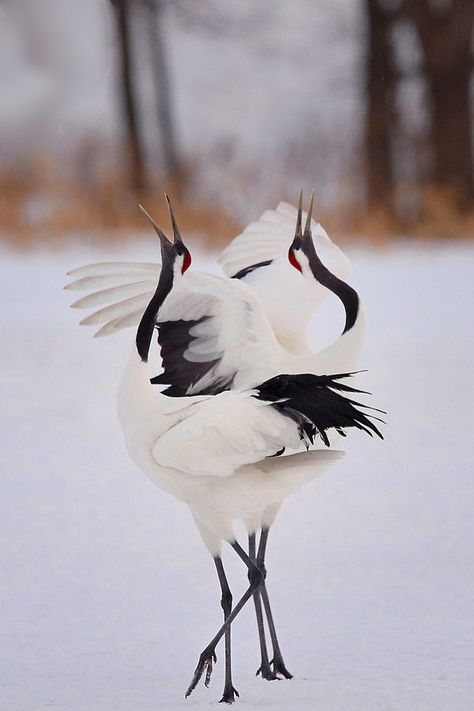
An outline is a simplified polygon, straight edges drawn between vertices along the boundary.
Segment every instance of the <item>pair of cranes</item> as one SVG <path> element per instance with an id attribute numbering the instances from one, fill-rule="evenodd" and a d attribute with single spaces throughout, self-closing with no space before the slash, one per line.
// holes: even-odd
<path id="1" fill-rule="evenodd" d="M 360 391 L 344 382 L 356 368 L 366 320 L 358 294 L 344 280 L 349 270 L 348 260 L 312 218 L 313 198 L 303 225 L 302 193 L 297 210 L 284 202 L 252 224 L 225 249 L 219 260 L 226 277 L 192 271 L 190 251 L 183 242 L 170 201 L 166 195 L 174 238 L 172 242 L 143 208 L 160 240 L 162 265 L 114 262 L 89 265 L 69 272 L 74 279 L 66 288 L 93 291 L 73 304 L 77 308 L 99 308 L 80 322 L 85 325 L 100 324 L 99 337 L 137 324 L 136 337 L 119 391 L 118 415 L 130 456 L 156 485 L 188 504 L 205 545 L 213 557 L 222 592 L 223 624 L 200 655 L 187 695 L 191 693 L 204 674 L 206 687 L 211 679 L 217 643 L 225 638 L 225 680 L 222 702 L 232 703 L 238 694 L 232 683 L 231 625 L 245 604 L 253 597 L 259 635 L 261 662 L 258 672 L 266 679 L 290 678 L 279 644 L 266 585 L 265 556 L 269 530 L 284 499 L 344 455 L 330 448 L 329 432 L 338 439 L 351 426 L 382 437 L 367 406 L 352 399 Z M 307 343 L 308 320 L 330 291 L 344 304 L 345 329 L 333 344 L 315 354 Z M 247 568 L 249 587 L 234 606 L 221 557 L 222 541 L 228 542 Z M 248 530 L 248 552 L 238 543 L 232 522 L 242 520 Z M 272 649 L 270 662 L 264 620 L 266 617 Z M 155 360 L 161 355 L 161 373 L 157 374 Z"/>

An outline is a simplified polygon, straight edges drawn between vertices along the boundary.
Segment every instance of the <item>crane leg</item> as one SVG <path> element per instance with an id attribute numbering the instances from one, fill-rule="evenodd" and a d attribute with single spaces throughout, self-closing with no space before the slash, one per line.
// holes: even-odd
<path id="1" fill-rule="evenodd" d="M 291 679 L 293 675 L 286 668 L 282 655 L 277 636 L 266 585 L 264 581 L 258 591 L 262 598 L 271 638 L 273 651 L 273 657 L 270 663 L 273 668 L 273 675 L 281 674 L 285 679 Z M 269 527 L 263 527 L 261 533 L 256 561 L 256 564 L 259 569 L 265 571 L 265 567 L 264 562 L 269 531 Z"/>
<path id="2" fill-rule="evenodd" d="M 235 696 L 239 696 L 237 690 L 233 687 L 232 678 L 231 651 L 231 627 L 229 626 L 225 632 L 225 680 L 223 694 L 220 702 L 232 704 L 235 700 Z M 226 621 L 232 610 L 232 595 L 225 573 L 221 557 L 215 557 L 214 560 L 222 592 L 221 603 L 224 615 L 224 621 Z"/>
<path id="3" fill-rule="evenodd" d="M 240 545 L 236 541 L 232 544 L 232 547 L 246 565 L 249 571 L 249 586 L 245 592 L 227 617 L 224 623 L 206 647 L 201 654 L 191 682 L 184 697 L 188 697 L 196 687 L 204 672 L 205 672 L 205 685 L 208 686 L 211 678 L 213 668 L 213 664 L 216 660 L 215 648 L 241 610 L 252 596 L 255 591 L 261 586 L 264 580 L 265 573 L 259 569 Z"/>
<path id="4" fill-rule="evenodd" d="M 254 592 L 253 596 L 256 616 L 259 639 L 261 660 L 260 666 L 255 675 L 261 674 L 262 678 L 269 680 L 275 680 L 279 677 L 272 671 L 269 660 L 265 634 L 264 620 L 263 618 L 261 592 L 263 586 Z M 256 543 L 256 535 L 254 533 L 249 535 L 249 556 L 254 563 L 257 564 Z M 262 566 L 261 570 L 265 570 Z"/>

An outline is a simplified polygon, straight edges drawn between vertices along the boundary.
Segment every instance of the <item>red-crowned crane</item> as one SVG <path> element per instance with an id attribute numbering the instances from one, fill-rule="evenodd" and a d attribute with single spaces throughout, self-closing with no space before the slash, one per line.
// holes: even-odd
<path id="1" fill-rule="evenodd" d="M 254 595 L 262 658 L 260 670 L 264 678 L 276 678 L 278 673 L 290 678 L 279 648 L 265 584 L 264 556 L 269 529 L 283 500 L 306 481 L 324 470 L 342 454 L 329 449 L 328 429 L 343 435 L 349 426 L 381 435 L 362 405 L 351 398 L 358 391 L 341 381 L 346 375 L 316 375 L 340 369 L 332 367 L 331 348 L 335 364 L 354 363 L 363 327 L 363 312 L 356 292 L 327 268 L 320 259 L 312 234 L 311 206 L 303 232 L 301 198 L 292 240 L 286 245 L 286 266 L 290 283 L 295 274 L 319 306 L 326 288 L 338 295 L 346 310 L 345 330 L 334 345 L 314 355 L 300 337 L 299 348 L 285 348 L 285 328 L 280 323 L 287 319 L 287 331 L 295 325 L 280 309 L 281 321 L 276 323 L 267 271 L 280 269 L 279 256 L 255 262 L 252 250 L 246 249 L 251 263 L 228 278 L 188 271 L 192 257 L 183 242 L 171 208 L 174 239 L 171 243 L 148 214 L 161 242 L 162 266 L 110 263 L 79 268 L 69 274 L 79 278 L 69 288 L 107 287 L 76 302 L 75 306 L 88 307 L 114 302 L 85 319 L 82 323 L 105 323 L 101 335 L 138 323 L 136 339 L 119 392 L 119 417 L 132 460 L 161 488 L 188 504 L 204 541 L 213 556 L 221 586 L 225 622 L 202 653 L 187 695 L 194 689 L 205 670 L 208 684 L 218 641 L 225 635 L 226 672 L 223 701 L 232 702 L 236 693 L 232 683 L 230 625 L 249 598 Z M 228 541 L 248 568 L 249 588 L 234 609 L 221 558 L 221 541 Z M 156 328 L 164 372 L 157 375 L 150 369 L 149 358 Z M 233 523 L 237 519 L 243 520 L 249 532 L 249 555 L 236 540 Z M 260 596 L 267 615 L 274 653 L 271 666 L 266 648 Z M 246 239 L 245 233 L 235 241 L 234 263 Z M 299 326 L 303 330 L 310 311 L 305 304 Z M 232 244 L 221 257 L 228 271 Z M 329 255 L 340 251 L 323 235 Z M 152 294 L 148 293 L 152 276 L 158 277 Z M 257 553 L 255 533 L 262 531 Z"/>

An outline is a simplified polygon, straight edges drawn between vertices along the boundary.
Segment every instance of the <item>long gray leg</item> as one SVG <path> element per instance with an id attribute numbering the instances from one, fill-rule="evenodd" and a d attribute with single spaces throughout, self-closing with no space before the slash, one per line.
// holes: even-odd
<path id="1" fill-rule="evenodd" d="M 268 594 L 264 581 L 258 591 L 261 596 L 266 614 L 273 650 L 273 658 L 270 663 L 273 667 L 273 671 L 274 675 L 280 674 L 287 679 L 291 679 L 293 675 L 288 671 L 285 665 L 280 648 L 276 632 Z M 264 563 L 269 530 L 267 527 L 263 527 L 261 533 L 256 561 L 257 566 L 260 570 L 265 571 Z"/>
<path id="2" fill-rule="evenodd" d="M 220 702 L 231 703 L 235 702 L 235 696 L 239 696 L 237 690 L 233 687 L 232 678 L 231 651 L 231 627 L 229 626 L 225 632 L 225 681 L 223 695 Z M 224 615 L 224 621 L 226 621 L 232 610 L 232 595 L 225 573 L 221 557 L 215 557 L 214 560 L 222 592 L 221 603 Z"/>
<path id="3" fill-rule="evenodd" d="M 256 616 L 260 647 L 261 663 L 255 675 L 261 674 L 263 679 L 274 680 L 278 678 L 271 668 L 269 660 L 265 634 L 264 622 L 262 610 L 261 591 L 262 588 L 256 590 L 253 596 Z M 249 556 L 256 565 L 256 538 L 255 533 L 249 535 Z M 262 566 L 261 571 L 265 569 Z M 264 562 L 262 559 L 262 565 Z"/>
<path id="4" fill-rule="evenodd" d="M 239 613 L 254 593 L 262 584 L 265 576 L 264 572 L 259 570 L 241 546 L 237 542 L 233 542 L 232 547 L 243 561 L 249 570 L 249 579 L 250 585 L 227 617 L 224 623 L 206 647 L 201 654 L 190 685 L 185 695 L 187 697 L 191 694 L 205 671 L 205 685 L 208 686 L 210 681 L 214 662 L 216 661 L 215 649 L 218 643 Z"/>

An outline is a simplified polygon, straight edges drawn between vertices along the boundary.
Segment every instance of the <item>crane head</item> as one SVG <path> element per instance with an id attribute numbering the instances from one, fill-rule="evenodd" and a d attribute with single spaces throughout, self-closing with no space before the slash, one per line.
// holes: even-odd
<path id="1" fill-rule="evenodd" d="M 136 343 L 138 353 L 142 361 L 147 362 L 154 329 L 157 321 L 158 313 L 163 303 L 173 287 L 175 278 L 179 278 L 184 274 L 191 264 L 191 256 L 181 237 L 173 211 L 169 197 L 165 194 L 174 236 L 173 242 L 171 242 L 143 206 L 139 206 L 151 223 L 160 240 L 162 263 L 159 281 L 156 290 L 143 315 L 137 330 Z"/>
<path id="2" fill-rule="evenodd" d="M 314 191 L 312 194 L 305 224 L 304 231 L 302 229 L 302 210 L 303 192 L 301 189 L 299 200 L 296 226 L 294 239 L 288 251 L 288 260 L 293 267 L 302 273 L 305 262 L 308 262 L 315 251 L 311 228 L 312 213 L 314 201 Z"/>
<path id="3" fill-rule="evenodd" d="M 162 269 L 168 269 L 171 267 L 174 272 L 184 274 L 191 264 L 192 260 L 190 252 L 183 241 L 178 227 L 169 197 L 165 192 L 165 197 L 169 212 L 174 238 L 172 243 L 160 228 L 156 222 L 141 204 L 139 206 L 152 225 L 160 240 L 162 261 Z"/>

